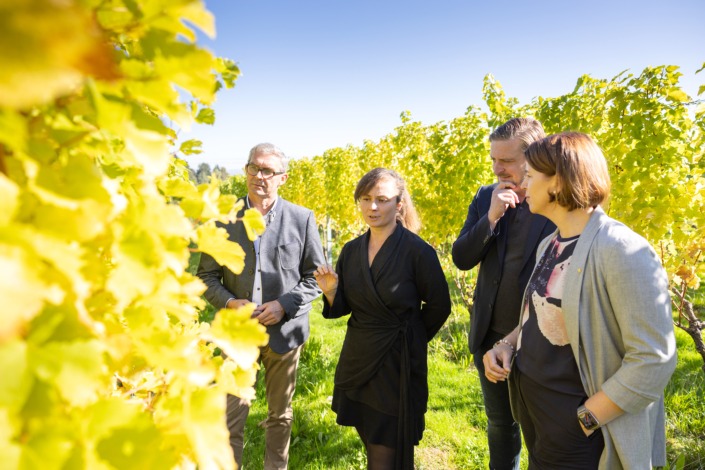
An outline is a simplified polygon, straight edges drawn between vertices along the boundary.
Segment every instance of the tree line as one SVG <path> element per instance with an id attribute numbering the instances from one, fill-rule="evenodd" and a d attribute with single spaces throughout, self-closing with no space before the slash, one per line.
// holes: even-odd
<path id="1" fill-rule="evenodd" d="M 231 176 L 225 168 L 218 165 L 216 165 L 211 169 L 209 163 L 203 162 L 198 165 L 196 170 L 192 169 L 189 165 L 188 170 L 188 176 L 190 180 L 196 184 L 206 184 L 210 183 L 212 177 L 220 181 L 227 181 Z"/>

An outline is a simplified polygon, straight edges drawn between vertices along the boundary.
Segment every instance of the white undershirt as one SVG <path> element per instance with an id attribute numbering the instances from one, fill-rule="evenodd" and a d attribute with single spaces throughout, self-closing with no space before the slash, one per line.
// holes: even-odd
<path id="1" fill-rule="evenodd" d="M 254 245 L 256 258 L 256 262 L 252 297 L 251 301 L 258 306 L 262 304 L 262 293 L 263 295 L 262 287 L 260 263 L 260 243 L 261 237 L 259 236 L 253 241 Z M 278 197 L 270 208 L 268 212 L 265 216 L 266 225 L 270 225 L 269 224 L 275 215 L 275 211 L 278 201 Z M 251 208 L 249 197 L 246 197 L 246 204 L 248 209 Z"/>

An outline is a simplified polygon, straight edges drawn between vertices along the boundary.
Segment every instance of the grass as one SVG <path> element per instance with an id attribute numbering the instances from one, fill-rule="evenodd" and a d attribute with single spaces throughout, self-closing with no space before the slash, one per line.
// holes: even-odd
<path id="1" fill-rule="evenodd" d="M 429 348 L 429 378 L 430 396 L 424 436 L 415 453 L 415 465 L 418 470 L 487 469 L 488 459 L 485 431 L 486 422 L 478 376 L 467 349 L 468 314 L 460 307 L 455 308 L 451 317 Z M 295 418 L 290 449 L 290 469 L 339 470 L 366 469 L 366 461 L 363 448 L 354 430 L 336 424 L 335 415 L 330 409 L 334 372 L 345 332 L 347 319 L 325 320 L 320 315 L 320 300 L 314 306 L 311 316 L 311 337 L 303 348 L 294 405 Z M 669 468 L 689 470 L 705 469 L 705 376 L 700 369 L 702 362 L 689 336 L 677 330 L 679 356 L 678 367 L 666 391 L 667 429 Z M 257 399 L 253 404 L 246 428 L 244 459 L 246 470 L 261 470 L 264 451 L 264 434 L 257 424 L 266 418 L 266 405 L 262 383 L 257 388 Z M 525 449 L 522 454 L 522 469 L 527 467 Z"/>
<path id="2" fill-rule="evenodd" d="M 333 386 L 333 377 L 339 352 L 345 333 L 346 319 L 325 321 L 320 315 L 320 301 L 314 307 L 314 312 L 311 316 L 312 333 L 302 352 L 298 373 L 297 386 L 293 404 L 295 417 L 291 437 L 289 465 L 291 469 L 364 469 L 366 464 L 364 450 L 356 434 L 352 429 L 338 426 L 335 421 L 335 415 L 330 408 Z M 263 469 L 264 441 L 264 432 L 256 426 L 266 418 L 263 381 L 259 381 L 257 389 L 257 398 L 251 409 L 246 426 L 244 454 L 244 467 L 249 470 Z"/>
<path id="3" fill-rule="evenodd" d="M 688 470 L 705 469 L 705 376 L 701 368 L 703 364 L 701 357 L 696 351 L 693 341 L 686 333 L 676 328 L 676 333 L 678 352 L 678 362 L 677 367 L 666 389 L 665 395 L 668 459 L 672 464 L 671 468 L 680 468 Z M 680 460 L 681 465 L 677 465 Z"/>
<path id="4" fill-rule="evenodd" d="M 424 437 L 415 452 L 415 464 L 418 470 L 480 469 L 489 466 L 485 432 L 486 420 L 479 380 L 467 347 L 468 314 L 458 301 L 449 319 L 429 346 L 429 383 L 430 395 Z M 321 300 L 314 304 L 311 316 L 311 335 L 302 352 L 294 401 L 294 420 L 290 450 L 290 469 L 295 470 L 353 470 L 367 468 L 364 450 L 354 430 L 337 425 L 330 407 L 335 369 L 345 333 L 347 319 L 326 320 L 321 317 Z M 705 470 L 705 375 L 702 371 L 702 360 L 689 336 L 677 328 L 678 367 L 665 391 L 668 470 Z M 256 398 L 246 424 L 244 459 L 246 470 L 263 469 L 264 431 L 257 425 L 266 418 L 263 381 L 259 381 Z M 705 289 L 701 289 L 694 300 L 701 312 L 705 301 Z M 204 320 L 211 320 L 215 309 L 208 305 L 201 315 Z M 194 255 L 189 271 L 194 273 L 198 258 Z M 522 452 L 522 469 L 527 467 L 525 448 Z"/>

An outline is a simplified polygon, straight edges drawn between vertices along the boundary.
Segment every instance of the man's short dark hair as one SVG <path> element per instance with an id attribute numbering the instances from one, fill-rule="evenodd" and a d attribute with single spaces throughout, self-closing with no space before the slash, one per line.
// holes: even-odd
<path id="1" fill-rule="evenodd" d="M 526 150 L 531 143 L 538 140 L 543 139 L 546 135 L 542 125 L 538 120 L 531 118 L 513 118 L 498 127 L 490 134 L 489 138 L 490 142 L 495 141 L 504 141 L 516 138 L 522 140 L 522 150 Z"/>

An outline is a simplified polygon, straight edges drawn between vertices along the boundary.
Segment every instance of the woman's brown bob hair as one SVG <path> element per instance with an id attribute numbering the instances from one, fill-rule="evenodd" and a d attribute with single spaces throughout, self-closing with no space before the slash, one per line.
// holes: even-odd
<path id="1" fill-rule="evenodd" d="M 421 227 L 421 223 L 420 219 L 407 190 L 405 182 L 401 176 L 395 171 L 383 168 L 375 168 L 364 175 L 357 184 L 354 194 L 354 198 L 355 202 L 359 202 L 360 198 L 369 193 L 378 182 L 383 179 L 389 179 L 395 182 L 397 190 L 397 202 L 403 203 L 400 210 L 396 215 L 396 220 L 413 233 L 417 233 Z"/>
<path id="2" fill-rule="evenodd" d="M 588 134 L 576 132 L 565 132 L 557 134 L 550 135 L 529 145 L 525 152 L 526 161 L 535 170 L 548 176 L 556 176 L 557 192 L 549 195 L 551 202 L 555 201 L 570 211 L 576 209 L 594 208 L 607 200 L 610 190 L 610 179 L 606 161 L 599 147 Z"/>

